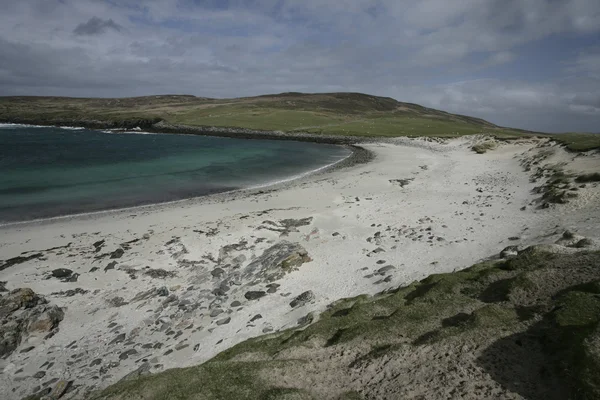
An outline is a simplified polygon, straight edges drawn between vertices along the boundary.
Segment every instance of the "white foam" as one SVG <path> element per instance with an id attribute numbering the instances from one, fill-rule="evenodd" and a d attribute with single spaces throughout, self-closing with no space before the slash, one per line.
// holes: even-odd
<path id="1" fill-rule="evenodd" d="M 37 125 L 25 124 L 5 123 L 0 123 L 0 129 L 7 129 L 22 128 L 31 127 L 42 128 L 47 126 Z"/>

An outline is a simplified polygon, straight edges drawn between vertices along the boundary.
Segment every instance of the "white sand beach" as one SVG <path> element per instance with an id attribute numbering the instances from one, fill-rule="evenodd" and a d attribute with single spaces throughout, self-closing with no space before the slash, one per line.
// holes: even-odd
<path id="1" fill-rule="evenodd" d="M 547 237 L 567 229 L 587 237 L 600 237 L 600 183 L 579 184 L 568 203 L 543 206 L 533 189 L 544 182 L 544 176 L 531 181 L 536 167 L 561 165 L 565 171 L 590 172 L 600 170 L 599 153 L 570 153 L 546 139 L 527 139 L 499 143 L 498 148 L 479 155 L 470 149 L 477 136 L 444 141 L 397 139 L 360 145 L 375 155 L 371 161 L 303 178 L 283 185 L 161 205 L 0 227 L 0 265 L 13 258 L 35 256 L 0 270 L 6 289 L 29 288 L 65 311 L 53 335 L 31 334 L 0 361 L 0 399 L 19 399 L 61 379 L 73 381 L 73 390 L 63 398 L 84 398 L 87 392 L 113 384 L 132 372 L 154 372 L 201 363 L 246 338 L 297 326 L 307 314 L 321 311 L 340 298 L 375 293 L 407 284 L 433 274 L 465 268 L 512 245 L 522 247 L 547 241 Z M 53 274 L 59 268 L 71 270 Z"/>

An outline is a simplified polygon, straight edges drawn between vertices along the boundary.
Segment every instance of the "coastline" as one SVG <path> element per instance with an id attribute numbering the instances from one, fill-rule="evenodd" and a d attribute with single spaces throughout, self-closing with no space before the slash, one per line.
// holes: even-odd
<path id="1" fill-rule="evenodd" d="M 269 191 L 279 190 L 314 179 L 330 172 L 360 164 L 367 163 L 374 158 L 374 154 L 362 147 L 350 144 L 337 144 L 350 150 L 350 154 L 346 157 L 333 163 L 281 180 L 268 182 L 250 187 L 220 192 L 199 196 L 157 203 L 143 204 L 127 207 L 107 209 L 74 214 L 69 214 L 50 217 L 18 221 L 0 222 L 0 230 L 32 225 L 51 223 L 55 221 L 66 221 L 76 219 L 88 220 L 104 215 L 114 215 L 142 211 L 154 211 L 161 208 L 175 207 L 184 204 L 201 204 L 205 202 L 226 202 L 230 199 L 240 196 L 251 196 Z M 86 129 L 88 128 L 67 127 L 59 126 L 63 129 Z M 21 126 L 27 126 L 44 127 L 41 125 L 34 125 L 14 124 Z M 142 132 L 130 131 L 131 134 L 145 134 Z M 152 132 L 152 134 L 169 134 L 162 132 Z"/>
<path id="2" fill-rule="evenodd" d="M 74 390 L 65 398 L 81 399 L 134 373 L 155 373 L 172 368 L 196 365 L 249 338 L 302 326 L 341 298 L 381 293 L 434 274 L 459 270 L 499 253 L 508 246 L 524 247 L 546 242 L 548 237 L 569 229 L 587 237 L 600 237 L 599 185 L 593 183 L 578 189 L 579 195 L 568 202 L 540 209 L 535 188 L 543 182 L 531 182 L 536 171 L 527 171 L 525 167 L 535 161 L 541 166 L 564 163 L 574 170 L 598 166 L 598 154 L 571 156 L 563 148 L 544 140 L 526 140 L 504 143 L 482 155 L 470 150 L 475 138 L 462 138 L 437 142 L 405 138 L 360 144 L 369 162 L 343 162 L 326 171 L 277 186 L 244 193 L 230 193 L 131 210 L 0 229 L 0 281 L 7 281 L 7 290 L 29 287 L 65 313 L 52 337 L 31 335 L 9 356 L 0 361 L 0 398 L 19 399 L 51 379 L 73 380 Z M 52 271 L 68 268 L 68 278 L 56 278 Z"/>
<path id="3" fill-rule="evenodd" d="M 82 128 L 98 130 L 129 131 L 137 129 L 151 133 L 182 134 L 221 137 L 244 139 L 258 139 L 304 141 L 317 143 L 347 145 L 377 141 L 382 138 L 361 136 L 322 135 L 303 132 L 295 132 L 291 133 L 280 131 L 256 130 L 243 128 L 210 126 L 195 126 L 175 124 L 170 124 L 158 119 L 152 120 L 101 121 L 91 120 L 74 120 L 70 119 L 58 120 L 5 119 L 0 119 L 0 123 L 44 127 L 57 127 Z"/>

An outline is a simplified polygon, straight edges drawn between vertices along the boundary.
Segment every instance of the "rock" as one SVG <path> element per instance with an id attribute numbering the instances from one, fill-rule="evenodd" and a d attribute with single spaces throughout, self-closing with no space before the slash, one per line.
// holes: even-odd
<path id="1" fill-rule="evenodd" d="M 575 236 L 575 234 L 568 230 L 567 230 L 563 233 L 562 238 L 564 239 L 568 239 L 566 240 L 573 239 Z"/>
<path id="2" fill-rule="evenodd" d="M 88 365 L 91 367 L 93 367 L 101 364 L 102 360 L 98 358 L 99 359 L 95 359 Z"/>
<path id="3" fill-rule="evenodd" d="M 164 307 L 170 304 L 176 305 L 178 302 L 178 298 L 175 294 L 171 294 L 163 301 L 162 306 Z"/>
<path id="4" fill-rule="evenodd" d="M 256 300 L 266 296 L 266 292 L 264 291 L 249 291 L 245 293 L 244 297 L 248 300 Z"/>
<path id="5" fill-rule="evenodd" d="M 27 353 L 34 349 L 36 347 L 34 346 L 31 346 L 27 347 L 21 350 L 20 353 Z"/>
<path id="6" fill-rule="evenodd" d="M 69 269 L 65 268 L 57 268 L 59 269 L 54 269 L 51 273 L 52 277 L 59 279 L 68 279 L 73 273 L 73 271 Z"/>
<path id="7" fill-rule="evenodd" d="M 253 317 L 252 318 L 250 321 L 250 322 L 254 322 L 255 321 L 263 318 L 261 314 L 258 314 Z"/>
<path id="8" fill-rule="evenodd" d="M 63 280 L 63 282 L 77 282 L 79 275 L 78 273 L 73 273 L 71 276 Z"/>
<path id="9" fill-rule="evenodd" d="M 0 298 L 0 358 L 9 355 L 19 346 L 22 341 L 26 339 L 31 335 L 40 333 L 44 334 L 51 333 L 56 329 L 64 317 L 63 311 L 58 307 L 53 305 L 49 305 L 47 300 L 43 297 L 38 295 L 29 288 L 20 288 L 12 291 L 8 294 Z"/>
<path id="10" fill-rule="evenodd" d="M 512 241 L 516 241 L 520 240 L 520 237 L 516 236 L 511 236 L 513 237 L 509 237 L 508 240 Z"/>
<path id="11" fill-rule="evenodd" d="M 32 255 L 26 256 L 19 256 L 9 259 L 8 259 L 3 263 L 5 264 L 0 264 L 0 271 L 1 271 L 14 265 L 26 262 L 35 259 L 39 259 L 43 258 L 43 254 L 41 253 L 37 253 Z"/>
<path id="12" fill-rule="evenodd" d="M 179 351 L 190 346 L 188 345 L 190 344 L 180 343 L 179 344 L 175 346 L 175 350 L 178 351 Z"/>
<path id="13" fill-rule="evenodd" d="M 92 273 L 98 270 L 100 268 L 96 267 L 92 267 L 89 272 Z"/>
<path id="14" fill-rule="evenodd" d="M 242 305 L 240 301 L 234 301 L 231 303 L 231 307 L 238 307 Z"/>
<path id="15" fill-rule="evenodd" d="M 267 249 L 258 257 L 248 264 L 242 273 L 242 277 L 248 280 L 259 278 L 268 281 L 274 281 L 281 278 L 286 274 L 300 267 L 303 263 L 311 261 L 306 250 L 299 244 L 286 241 L 282 241 Z"/>
<path id="16" fill-rule="evenodd" d="M 119 356 L 120 361 L 121 360 L 125 360 L 128 359 L 129 356 L 138 354 L 137 350 L 133 349 L 130 349 L 126 351 L 121 353 Z"/>
<path id="17" fill-rule="evenodd" d="M 107 303 L 112 307 L 120 307 L 127 304 L 129 303 L 125 302 L 123 297 L 117 296 L 107 300 Z"/>
<path id="18" fill-rule="evenodd" d="M 36 332 L 40 332 L 44 333 L 53 331 L 64 318 L 64 313 L 62 309 L 54 305 L 50 306 L 44 307 L 44 310 L 40 313 L 31 318 L 27 327 L 27 331 L 30 333 Z"/>
<path id="19" fill-rule="evenodd" d="M 0 292 L 8 292 L 8 288 L 7 290 L 6 287 L 7 281 L 0 281 Z"/>
<path id="20" fill-rule="evenodd" d="M 226 273 L 225 272 L 222 268 L 216 268 L 211 271 L 211 275 L 216 278 L 218 278 Z"/>
<path id="21" fill-rule="evenodd" d="M 77 288 L 75 289 L 71 289 L 64 291 L 50 293 L 54 296 L 71 297 L 79 294 L 83 295 L 88 293 L 89 291 L 81 288 Z"/>
<path id="22" fill-rule="evenodd" d="M 314 322 L 315 318 L 315 313 L 313 312 L 310 313 L 298 319 L 297 324 L 298 322 L 298 326 L 302 327 L 310 324 Z"/>
<path id="23" fill-rule="evenodd" d="M 110 258 L 113 259 L 118 259 L 122 257 L 124 253 L 124 250 L 121 248 L 117 248 L 116 250 L 111 253 L 110 254 Z"/>
<path id="24" fill-rule="evenodd" d="M 101 240 L 93 243 L 93 247 L 95 248 L 95 252 L 101 251 L 99 250 L 104 246 L 105 242 L 105 240 Z"/>
<path id="25" fill-rule="evenodd" d="M 500 258 L 507 258 L 516 257 L 518 254 L 518 246 L 513 246 L 508 246 L 501 251 L 500 254 Z"/>
<path id="26" fill-rule="evenodd" d="M 395 267 L 391 265 L 388 265 L 383 267 L 379 269 L 378 269 L 377 273 L 380 275 L 384 275 L 387 272 L 391 270 L 395 269 Z"/>
<path id="27" fill-rule="evenodd" d="M 126 337 L 126 335 L 125 333 L 121 333 L 110 342 L 109 341 L 109 346 L 112 345 L 120 343 L 124 341 Z"/>
<path id="28" fill-rule="evenodd" d="M 398 185 L 403 188 L 404 187 L 414 180 L 414 178 L 409 178 L 405 179 L 392 179 L 388 181 L 391 183 L 393 183 Z"/>
<path id="29" fill-rule="evenodd" d="M 594 244 L 592 240 L 588 238 L 584 238 L 580 240 L 573 246 L 576 248 L 583 248 L 593 246 L 593 244 Z"/>
<path id="30" fill-rule="evenodd" d="M 44 371 L 40 371 L 36 372 L 33 376 L 33 378 L 39 379 L 43 378 L 46 374 L 46 372 Z"/>
<path id="31" fill-rule="evenodd" d="M 216 308 L 218 309 L 213 309 L 210 314 L 211 317 L 215 317 L 223 313 L 224 311 L 222 309 Z"/>
<path id="32" fill-rule="evenodd" d="M 156 292 L 158 296 L 160 296 L 165 297 L 169 295 L 169 293 L 168 289 L 164 286 L 158 288 Z"/>
<path id="33" fill-rule="evenodd" d="M 109 270 L 114 269 L 117 264 L 117 262 L 115 261 L 113 261 L 109 263 L 104 269 L 105 272 Z"/>
<path id="34" fill-rule="evenodd" d="M 144 275 L 157 279 L 162 279 L 171 278 L 176 276 L 176 273 L 171 271 L 167 271 L 163 269 L 149 269 L 144 272 Z"/>
<path id="35" fill-rule="evenodd" d="M 273 332 L 273 328 L 271 327 L 265 327 L 264 329 L 263 327 L 262 333 L 268 333 Z"/>
<path id="36" fill-rule="evenodd" d="M 132 299 L 131 302 L 143 301 L 156 296 L 158 295 L 158 290 L 157 288 L 153 288 L 146 291 L 140 292 L 135 295 Z M 168 291 L 167 294 L 168 296 Z"/>
<path id="37" fill-rule="evenodd" d="M 307 303 L 315 299 L 315 296 L 313 292 L 309 290 L 309 291 L 304 292 L 298 296 L 293 300 L 290 302 L 290 306 L 293 308 L 304 306 Z"/>
<path id="38" fill-rule="evenodd" d="M 223 325 L 228 324 L 231 320 L 231 318 L 229 317 L 228 317 L 219 320 L 215 323 L 220 326 Z"/>

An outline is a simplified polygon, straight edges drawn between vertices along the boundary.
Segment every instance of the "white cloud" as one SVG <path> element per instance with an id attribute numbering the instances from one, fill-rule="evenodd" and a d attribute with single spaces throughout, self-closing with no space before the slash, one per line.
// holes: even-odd
<path id="1" fill-rule="evenodd" d="M 94 96 L 123 96 L 159 93 L 189 93 L 203 96 L 224 97 L 250 95 L 292 90 L 299 91 L 347 90 L 386 95 L 455 112 L 486 117 L 498 123 L 540 129 L 575 126 L 598 131 L 597 98 L 592 94 L 600 92 L 600 53 L 596 50 L 584 50 L 573 60 L 556 60 L 557 70 L 563 68 L 562 76 L 537 79 L 531 82 L 510 78 L 510 72 L 498 79 L 472 79 L 471 75 L 484 76 L 489 67 L 502 68 L 527 59 L 527 54 L 519 54 L 519 47 L 553 35 L 600 33 L 600 2 L 596 0 L 366 0 L 343 1 L 303 0 L 231 0 L 229 9 L 202 7 L 195 0 L 25 0 L 17 1 L 1 0 L 3 11 L 0 18 L 0 94 L 40 94 Z M 101 35 L 77 35 L 72 32 L 90 21 L 100 21 Z M 547 124 L 559 114 L 563 121 Z"/>

